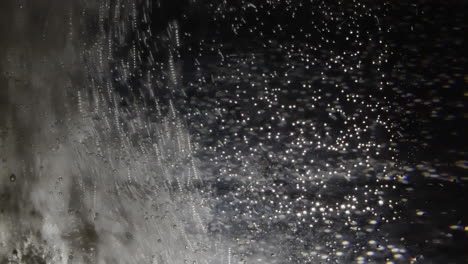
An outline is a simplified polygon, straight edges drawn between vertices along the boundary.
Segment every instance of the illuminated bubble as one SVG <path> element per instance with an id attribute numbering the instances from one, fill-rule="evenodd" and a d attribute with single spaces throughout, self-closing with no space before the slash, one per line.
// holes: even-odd
<path id="1" fill-rule="evenodd" d="M 448 227 L 452 230 L 466 230 L 464 231 L 468 230 L 468 227 L 461 225 L 452 225 Z"/>
<path id="2" fill-rule="evenodd" d="M 416 215 L 420 216 L 427 215 L 427 212 L 421 210 L 417 210 L 416 213 Z"/>
<path id="3" fill-rule="evenodd" d="M 455 164 L 456 166 L 464 169 L 468 169 L 468 161 L 464 160 L 458 160 L 460 161 L 456 161 Z"/>

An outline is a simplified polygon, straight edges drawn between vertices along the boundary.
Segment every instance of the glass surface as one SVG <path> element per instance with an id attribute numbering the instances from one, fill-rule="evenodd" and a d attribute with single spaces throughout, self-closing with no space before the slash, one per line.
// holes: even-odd
<path id="1" fill-rule="evenodd" d="M 279 263 L 468 263 L 467 173 L 466 106 L 468 76 L 466 70 L 466 1 L 264 0 L 0 0 L 0 264 L 113 263 L 189 264 Z"/>

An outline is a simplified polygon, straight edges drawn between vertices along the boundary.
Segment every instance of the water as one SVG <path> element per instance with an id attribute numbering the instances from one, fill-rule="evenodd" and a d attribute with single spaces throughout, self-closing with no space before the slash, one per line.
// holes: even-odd
<path id="1" fill-rule="evenodd" d="M 0 54 L 2 71 L 0 95 L 1 160 L 0 207 L 0 263 L 440 263 L 462 263 L 468 260 L 464 249 L 467 241 L 464 208 L 466 200 L 466 145 L 463 135 L 465 74 L 463 64 L 463 3 L 450 1 L 437 5 L 424 1 L 403 3 L 359 1 L 142 1 L 138 0 L 92 1 L 52 1 L 30 3 L 13 1 L 2 2 Z"/>

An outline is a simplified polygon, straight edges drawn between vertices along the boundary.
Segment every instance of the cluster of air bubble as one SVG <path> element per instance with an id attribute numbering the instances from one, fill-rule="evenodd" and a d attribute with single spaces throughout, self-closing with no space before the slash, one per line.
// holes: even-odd
<path id="1" fill-rule="evenodd" d="M 389 180 L 396 174 L 397 108 L 390 103 L 386 71 L 391 50 L 384 40 L 386 3 L 377 4 L 366 1 L 285 1 L 193 2 L 180 17 L 158 26 L 156 21 L 160 2 L 128 0 L 100 1 L 70 17 L 70 28 L 80 20 L 80 31 L 71 31 L 67 37 L 72 42 L 82 38 L 84 42 L 77 45 L 84 62 L 85 83 L 74 90 L 78 121 L 67 124 L 72 151 L 66 154 L 76 161 L 71 170 L 73 175 L 56 184 L 72 183 L 74 188 L 56 195 L 63 198 L 63 207 L 52 215 L 66 211 L 67 224 L 52 223 L 53 232 L 44 227 L 49 236 L 58 232 L 70 249 L 64 250 L 75 261 L 100 260 L 127 263 L 180 263 L 185 262 L 230 263 L 307 263 L 343 261 L 396 261 L 406 258 L 407 251 L 396 238 L 382 235 L 388 222 L 399 218 L 399 201 L 385 198 L 395 187 Z"/>
<path id="2" fill-rule="evenodd" d="M 437 88 L 448 89 L 463 82 L 462 58 L 451 64 L 453 53 L 444 51 L 444 34 L 434 40 L 415 35 L 428 21 L 410 21 L 413 16 L 394 15 L 399 8 L 418 13 L 428 11 L 403 4 L 362 0 L 265 0 L 215 1 L 83 0 L 56 10 L 66 10 L 35 38 L 49 40 L 63 31 L 56 22 L 66 15 L 63 51 L 44 52 L 39 44 L 30 71 L 20 53 L 8 52 L 9 77 L 15 85 L 7 94 L 16 106 L 21 104 L 2 133 L 1 149 L 12 157 L 1 166 L 8 178 L 2 185 L 1 207 L 7 208 L 1 227 L 14 234 L 35 231 L 19 240 L 13 251 L 3 246 L 0 252 L 9 255 L 0 261 L 52 263 L 405 263 L 418 253 L 408 251 L 407 244 L 390 223 L 403 219 L 420 219 L 429 213 L 420 208 L 410 218 L 401 213 L 407 204 L 400 188 L 416 170 L 424 176 L 452 180 L 461 180 L 439 170 L 447 161 L 420 157 L 419 147 L 425 148 L 437 141 L 427 124 L 436 124 L 443 129 L 462 117 L 464 105 L 457 89 L 445 100 Z M 446 153 L 458 168 L 466 169 L 467 164 L 456 145 Z M 427 49 L 436 46 L 432 55 L 419 56 L 417 39 L 427 39 Z M 30 78 L 34 90 L 21 89 L 20 79 Z M 400 33 L 411 38 L 399 46 L 396 35 Z M 461 38 L 450 45 L 455 53 L 462 48 Z M 459 231 L 467 228 L 455 221 L 448 228 Z M 415 94 L 416 86 L 429 87 L 427 94 Z M 2 232 L 2 243 L 14 240 L 15 236 Z M 433 19 L 436 28 L 439 15 L 423 15 L 422 20 Z M 451 26 L 455 35 L 463 31 L 454 25 L 445 25 L 441 30 Z M 399 58 L 397 46 L 410 56 Z M 15 226 L 16 218 L 28 219 Z"/>
<path id="3" fill-rule="evenodd" d="M 419 174 L 427 178 L 453 182 L 466 181 L 466 177 L 461 176 L 459 172 L 466 168 L 466 157 L 460 147 L 463 137 L 459 132 L 463 130 L 462 121 L 466 104 L 463 98 L 467 95 L 463 86 L 467 81 L 464 69 L 467 59 L 461 55 L 464 45 L 462 29 L 464 24 L 462 14 L 457 11 L 459 2 L 445 2 L 436 8 L 421 1 L 413 3 L 399 3 L 393 7 L 393 12 L 398 13 L 399 21 L 393 26 L 389 35 L 395 39 L 394 45 L 398 47 L 398 53 L 406 55 L 395 59 L 394 66 L 389 72 L 392 80 L 388 82 L 389 87 L 401 100 L 395 101 L 395 107 L 402 109 L 401 114 L 400 129 L 404 140 L 400 140 L 400 147 L 402 152 L 407 152 L 408 166 L 405 170 L 409 176 Z"/>
<path id="4" fill-rule="evenodd" d="M 100 3 L 97 22 L 98 38 L 84 50 L 90 84 L 77 95 L 84 122 L 91 127 L 81 139 L 86 153 L 97 157 L 97 163 L 89 166 L 101 171 L 81 170 L 102 183 L 115 182 L 114 194 L 89 202 L 98 222 L 105 209 L 120 203 L 106 203 L 113 195 L 125 200 L 148 200 L 150 207 L 145 204 L 133 209 L 129 226 L 140 225 L 138 213 L 148 214 L 145 219 L 159 219 L 165 203 L 170 220 L 155 227 L 131 232 L 135 240 L 158 241 L 158 236 L 174 236 L 183 240 L 188 252 L 184 259 L 211 259 L 207 256 L 196 256 L 197 252 L 210 247 L 216 260 L 241 261 L 264 263 L 334 261 L 399 260 L 407 251 L 390 238 L 380 235 L 384 224 L 398 218 L 398 201 L 385 200 L 385 193 L 391 192 L 393 185 L 383 179 L 394 177 L 397 127 L 394 120 L 397 110 L 389 102 L 385 72 L 390 51 L 384 40 L 386 3 L 377 5 L 363 1 L 342 2 L 314 1 L 208 2 L 192 3 L 188 11 L 178 20 L 171 21 L 166 28 L 157 29 L 151 21 L 154 2 L 117 1 Z M 154 250 L 137 241 L 133 244 L 144 252 Z M 167 251 L 172 241 L 166 237 L 160 249 Z M 159 258 L 176 262 L 178 255 L 168 254 Z M 166 223 L 178 231 L 161 233 Z M 209 24 L 210 33 L 195 27 Z M 205 18 L 196 16 L 202 8 Z"/>
<path id="5" fill-rule="evenodd" d="M 182 60 L 191 67 L 193 76 L 185 77 L 188 110 L 187 119 L 195 142 L 201 144 L 197 155 L 205 162 L 210 162 L 204 169 L 216 201 L 216 220 L 209 224 L 212 231 L 232 237 L 239 244 L 236 251 L 244 260 L 268 263 L 282 263 L 286 259 L 295 263 L 323 261 L 389 261 L 404 258 L 405 249 L 393 249 L 392 238 L 380 236 L 381 224 L 397 219 L 399 202 L 382 198 L 394 188 L 392 182 L 385 182 L 397 175 L 397 128 L 398 110 L 392 103 L 393 92 L 388 90 L 386 71 L 391 67 L 388 62 L 391 52 L 383 37 L 388 31 L 386 24 L 386 3 L 374 4 L 367 1 L 242 1 L 234 3 L 204 2 L 203 7 L 209 6 L 206 24 L 215 25 L 209 34 L 187 32 L 181 41 L 190 43 Z M 193 38 L 202 40 L 194 44 Z"/>

